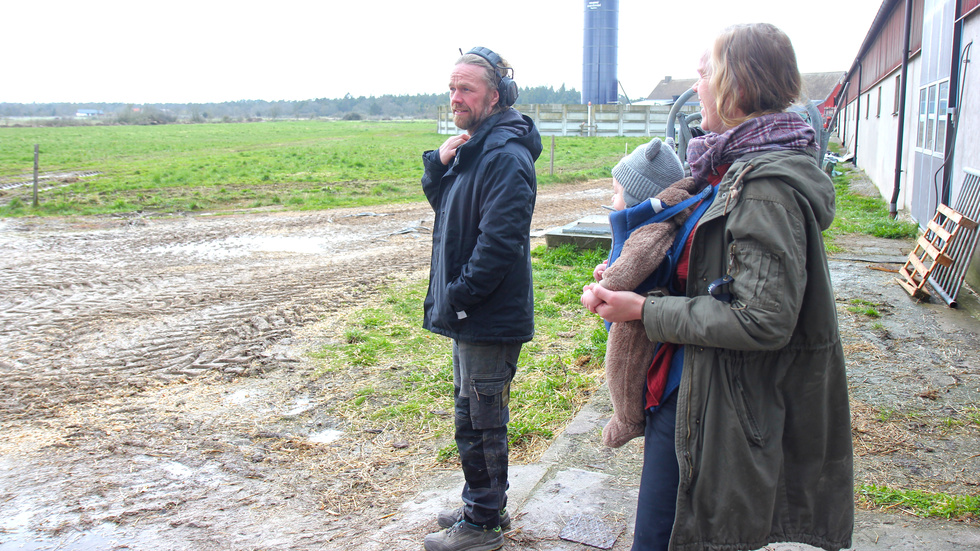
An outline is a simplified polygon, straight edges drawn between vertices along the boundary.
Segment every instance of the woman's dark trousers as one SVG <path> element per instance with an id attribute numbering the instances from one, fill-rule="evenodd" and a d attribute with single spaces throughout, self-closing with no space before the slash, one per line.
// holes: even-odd
<path id="1" fill-rule="evenodd" d="M 679 472 L 675 449 L 675 431 L 677 394 L 675 390 L 660 407 L 652 414 L 648 408 L 646 415 L 643 467 L 641 477 L 632 551 L 667 551 L 674 520 L 679 479 Z"/>

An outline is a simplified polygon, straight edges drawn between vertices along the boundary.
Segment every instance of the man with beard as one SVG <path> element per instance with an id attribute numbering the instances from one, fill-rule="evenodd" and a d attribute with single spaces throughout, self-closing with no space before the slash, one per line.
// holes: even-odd
<path id="1" fill-rule="evenodd" d="M 518 97 L 511 66 L 487 48 L 474 48 L 458 59 L 449 79 L 450 103 L 456 126 L 465 132 L 447 139 L 439 149 L 423 153 L 422 188 L 435 213 L 429 286 L 424 305 L 423 328 L 452 339 L 455 412 L 455 436 L 465 481 L 462 491 L 463 506 L 438 514 L 438 524 L 444 529 L 425 538 L 426 551 L 494 550 L 503 545 L 502 529 L 511 523 L 507 510 L 509 393 L 522 345 L 534 336 L 529 230 L 536 194 L 535 161 L 542 151 L 541 140 L 532 120 L 511 107 Z"/>

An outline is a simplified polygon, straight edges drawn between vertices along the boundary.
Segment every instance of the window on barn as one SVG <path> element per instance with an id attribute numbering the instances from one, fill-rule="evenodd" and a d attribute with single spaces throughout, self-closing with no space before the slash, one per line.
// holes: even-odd
<path id="1" fill-rule="evenodd" d="M 918 148 L 923 148 L 925 144 L 925 134 L 927 114 L 927 88 L 921 88 L 919 92 L 919 109 L 916 146 Z"/>
<path id="2" fill-rule="evenodd" d="M 935 142 L 936 115 L 937 109 L 936 100 L 937 86 L 934 84 L 928 87 L 927 111 L 928 110 L 926 125 L 926 135 L 924 149 L 933 151 Z"/>
<path id="3" fill-rule="evenodd" d="M 940 152 L 945 152 L 948 100 L 949 81 L 944 81 L 939 83 L 938 94 L 937 125 L 937 131 L 935 151 Z"/>

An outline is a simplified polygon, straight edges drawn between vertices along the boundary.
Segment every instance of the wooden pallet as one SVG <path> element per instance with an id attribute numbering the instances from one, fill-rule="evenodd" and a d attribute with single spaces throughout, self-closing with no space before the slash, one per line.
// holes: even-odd
<path id="1" fill-rule="evenodd" d="M 950 267 L 954 259 L 947 253 L 953 244 L 960 229 L 976 229 L 978 224 L 947 205 L 939 204 L 934 218 L 929 222 L 926 232 L 917 239 L 916 246 L 910 254 L 907 261 L 899 271 L 898 281 L 914 299 L 927 299 L 931 295 L 925 288 L 931 273 L 938 266 Z"/>

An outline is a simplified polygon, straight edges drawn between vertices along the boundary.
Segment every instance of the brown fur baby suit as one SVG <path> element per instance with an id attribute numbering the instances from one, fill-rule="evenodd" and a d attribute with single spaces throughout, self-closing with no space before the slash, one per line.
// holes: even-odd
<path id="1" fill-rule="evenodd" d="M 602 432 L 604 445 L 615 448 L 644 433 L 645 417 L 645 394 L 647 374 L 654 355 L 655 343 L 648 340 L 641 320 L 612 323 L 608 334 L 605 370 L 614 410 L 613 416 Z M 634 230 L 623 246 L 620 256 L 603 273 L 600 285 L 613 291 L 632 291 L 651 275 L 663 260 L 678 230 L 693 210 L 693 206 L 663 222 L 651 223 Z M 693 178 L 686 178 L 676 182 L 656 196 L 668 205 L 676 205 L 697 193 Z"/>

